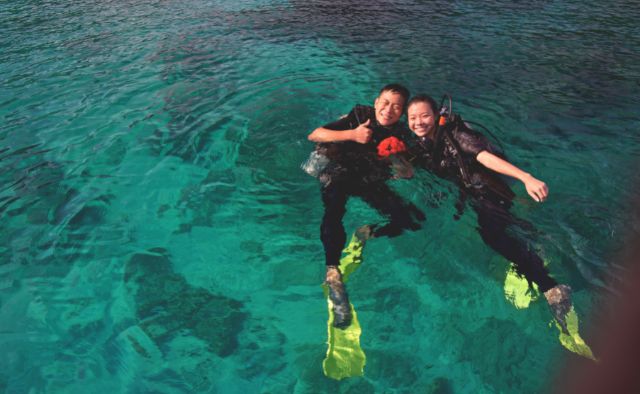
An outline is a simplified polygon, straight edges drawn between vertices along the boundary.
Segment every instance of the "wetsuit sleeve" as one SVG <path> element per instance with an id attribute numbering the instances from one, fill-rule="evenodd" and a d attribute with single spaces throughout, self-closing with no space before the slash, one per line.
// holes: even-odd
<path id="1" fill-rule="evenodd" d="M 348 115 L 344 116 L 337 120 L 329 123 L 321 127 L 331 130 L 339 131 L 352 129 L 358 126 L 359 123 L 357 122 L 355 114 L 355 108 Z"/>
<path id="2" fill-rule="evenodd" d="M 368 119 L 372 120 L 375 119 L 374 111 L 373 107 L 362 105 L 356 105 L 350 112 L 349 114 L 335 121 L 323 126 L 325 128 L 330 130 L 334 130 L 338 131 L 343 130 L 353 129 L 357 127 Z"/>
<path id="3" fill-rule="evenodd" d="M 493 152 L 492 147 L 487 138 L 481 134 L 472 130 L 456 131 L 453 136 L 462 151 L 466 154 L 474 157 L 475 158 L 480 152 L 485 151 Z"/>

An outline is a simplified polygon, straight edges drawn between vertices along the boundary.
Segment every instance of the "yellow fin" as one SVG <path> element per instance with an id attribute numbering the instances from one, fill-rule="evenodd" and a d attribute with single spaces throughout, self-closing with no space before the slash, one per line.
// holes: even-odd
<path id="1" fill-rule="evenodd" d="M 534 283 L 530 287 L 527 280 L 521 276 L 517 274 L 513 262 L 506 276 L 504 287 L 505 298 L 517 308 L 520 309 L 528 308 L 531 302 L 535 301 L 539 297 L 540 293 L 536 284 Z M 579 335 L 579 322 L 577 314 L 572 306 L 566 317 L 567 328 L 570 334 L 564 333 L 558 323 L 554 321 L 560 332 L 559 340 L 563 347 L 576 354 L 597 361 L 590 348 Z"/>
<path id="2" fill-rule="evenodd" d="M 327 297 L 329 319 L 327 323 L 328 331 L 328 347 L 326 356 L 323 362 L 323 370 L 325 375 L 333 379 L 340 380 L 344 378 L 359 376 L 363 376 L 366 356 L 360 345 L 360 336 L 362 331 L 353 304 L 350 304 L 352 316 L 352 323 L 344 329 L 340 329 L 333 326 L 334 316 L 332 303 L 328 296 L 328 288 L 323 285 L 325 297 Z M 343 283 L 347 281 L 350 275 L 359 267 L 362 260 L 363 244 L 354 234 L 350 242 L 343 251 L 343 256 L 340 261 Z"/>
<path id="3" fill-rule="evenodd" d="M 363 249 L 364 245 L 354 234 L 351 239 L 349 244 L 347 246 L 343 251 L 343 256 L 340 260 L 340 269 L 342 274 L 343 284 L 347 281 L 349 276 L 359 267 L 362 260 Z"/>
<path id="4" fill-rule="evenodd" d="M 333 326 L 334 315 L 332 310 L 333 306 L 331 301 L 327 299 L 328 303 L 329 317 L 327 324 L 328 328 L 328 347 L 326 356 L 323 362 L 323 370 L 325 375 L 333 379 L 339 380 L 345 378 L 364 375 L 364 368 L 366 361 L 366 356 L 360 346 L 360 341 L 361 329 L 356 312 L 351 303 L 352 321 L 350 325 L 344 329 L 340 329 Z"/>
<path id="5" fill-rule="evenodd" d="M 556 324 L 560 332 L 559 340 L 564 347 L 570 351 L 584 357 L 597 361 L 590 348 L 580 336 L 578 331 L 579 325 L 578 315 L 572 306 L 566 317 L 567 329 L 569 334 L 564 333 L 557 321 Z"/>
<path id="6" fill-rule="evenodd" d="M 538 287 L 535 283 L 530 286 L 528 281 L 517 273 L 514 266 L 512 264 L 505 278 L 504 290 L 505 298 L 518 309 L 524 309 L 529 307 L 530 303 L 536 300 L 539 295 Z"/>

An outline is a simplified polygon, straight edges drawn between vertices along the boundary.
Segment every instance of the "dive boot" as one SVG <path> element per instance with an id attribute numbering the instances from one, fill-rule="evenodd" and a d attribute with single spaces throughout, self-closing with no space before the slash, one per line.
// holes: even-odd
<path id="1" fill-rule="evenodd" d="M 333 309 L 334 317 L 333 326 L 342 329 L 346 328 L 351 324 L 352 318 L 351 308 L 346 289 L 342 280 L 342 275 L 337 266 L 327 266 L 326 280 L 325 281 L 329 289 L 329 297 L 333 305 Z"/>
<path id="2" fill-rule="evenodd" d="M 373 238 L 374 234 L 375 225 L 363 225 L 357 229 L 355 233 L 355 236 L 361 243 L 363 247 L 368 239 Z"/>
<path id="3" fill-rule="evenodd" d="M 566 321 L 566 317 L 572 308 L 571 295 L 571 287 L 567 285 L 561 284 L 554 287 L 548 290 L 544 293 L 554 317 L 565 334 L 569 334 Z"/>

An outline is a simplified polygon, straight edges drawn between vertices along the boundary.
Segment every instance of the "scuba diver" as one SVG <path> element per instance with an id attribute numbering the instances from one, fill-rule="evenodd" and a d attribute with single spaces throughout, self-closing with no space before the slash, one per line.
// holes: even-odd
<path id="1" fill-rule="evenodd" d="M 387 224 L 367 226 L 365 232 L 357 232 L 363 243 L 367 238 L 385 236 L 392 237 L 401 234 L 405 229 L 416 230 L 420 228 L 418 221 L 424 220 L 425 216 L 417 207 L 405 201 L 385 183 L 394 177 L 410 177 L 412 173 L 409 163 L 393 155 L 405 148 L 402 139 L 407 133 L 398 123 L 403 113 L 410 92 L 400 84 L 388 84 L 381 89 L 373 107 L 356 105 L 349 114 L 338 120 L 318 128 L 309 134 L 308 139 L 318 144 L 304 168 L 309 173 L 318 177 L 322 185 L 321 190 L 324 212 L 321 227 L 321 240 L 325 251 L 326 271 L 326 280 L 335 318 L 333 326 L 346 329 L 351 323 L 352 317 L 348 297 L 339 266 L 341 254 L 346 242 L 346 235 L 342 220 L 346 212 L 346 204 L 349 196 L 357 196 L 390 220 Z"/>
<path id="2" fill-rule="evenodd" d="M 439 177 L 453 181 L 459 186 L 463 203 L 466 196 L 470 197 L 470 204 L 476 213 L 479 226 L 478 230 L 484 242 L 515 265 L 516 272 L 537 285 L 545 297 L 556 320 L 564 332 L 567 332 L 566 316 L 571 308 L 571 289 L 568 285 L 560 284 L 550 277 L 542 259 L 528 248 L 527 242 L 507 233 L 508 227 L 523 222 L 512 215 L 509 211 L 515 194 L 498 174 L 506 175 L 522 182 L 531 198 L 538 202 L 546 201 L 549 192 L 546 184 L 505 160 L 504 156 L 494 148 L 484 136 L 472 129 L 457 115 L 450 113 L 451 104 L 440 111 L 434 99 L 429 96 L 420 94 L 414 97 L 407 103 L 408 126 L 415 136 L 408 149 L 411 164 L 427 169 Z M 463 205 L 457 207 L 460 214 Z"/>

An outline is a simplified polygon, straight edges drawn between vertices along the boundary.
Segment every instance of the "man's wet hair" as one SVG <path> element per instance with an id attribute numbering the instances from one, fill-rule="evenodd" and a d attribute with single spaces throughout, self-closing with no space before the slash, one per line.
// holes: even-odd
<path id="1" fill-rule="evenodd" d="M 438 105 L 434 98 L 428 95 L 424 94 L 420 94 L 416 95 L 410 99 L 406 106 L 407 109 L 412 105 L 416 103 L 424 103 L 430 106 L 434 114 L 437 114 L 438 110 Z"/>
<path id="2" fill-rule="evenodd" d="M 409 98 L 410 94 L 409 90 L 407 88 L 400 84 L 394 83 L 386 85 L 380 90 L 379 95 L 387 91 L 389 91 L 400 94 L 403 98 L 404 99 L 404 103 L 406 104 Z"/>

